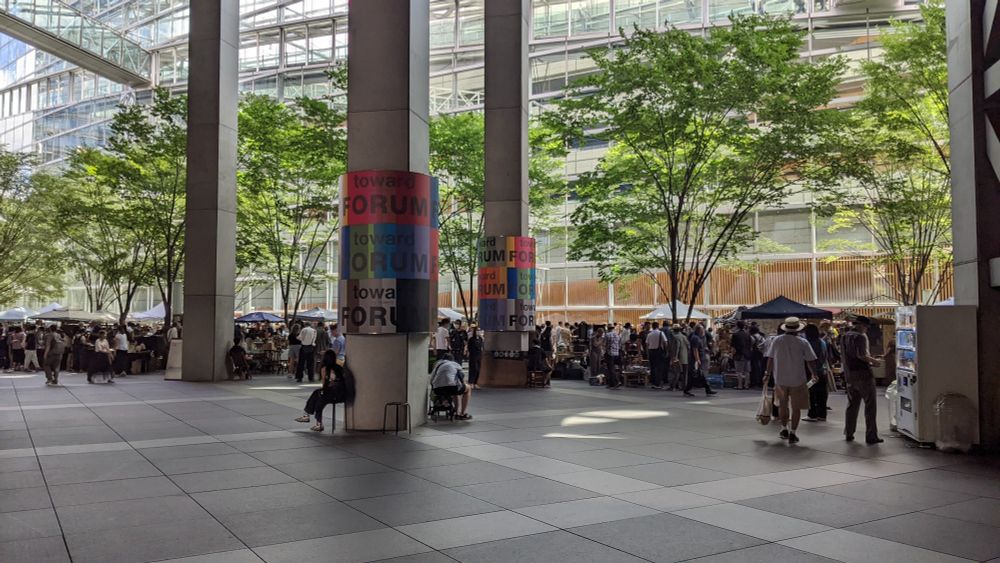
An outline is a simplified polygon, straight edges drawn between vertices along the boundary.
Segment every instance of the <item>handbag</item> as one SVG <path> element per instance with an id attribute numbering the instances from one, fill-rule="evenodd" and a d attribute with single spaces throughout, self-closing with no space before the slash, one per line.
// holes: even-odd
<path id="1" fill-rule="evenodd" d="M 773 397 L 768 394 L 768 388 L 765 384 L 764 386 L 761 403 L 756 414 L 756 419 L 760 424 L 765 426 L 770 423 L 772 416 Z"/>

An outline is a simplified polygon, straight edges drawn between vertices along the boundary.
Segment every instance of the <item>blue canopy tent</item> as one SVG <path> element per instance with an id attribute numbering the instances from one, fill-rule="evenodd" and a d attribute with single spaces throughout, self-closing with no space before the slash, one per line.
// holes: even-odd
<path id="1" fill-rule="evenodd" d="M 252 312 L 235 319 L 235 322 L 240 323 L 248 323 L 265 322 L 274 323 L 283 322 L 282 318 L 271 313 L 263 312 Z"/>
<path id="2" fill-rule="evenodd" d="M 790 317 L 797 317 L 801 319 L 832 319 L 834 314 L 830 311 L 805 305 L 794 301 L 783 296 L 780 296 L 759 306 L 740 311 L 740 319 L 784 319 Z"/>

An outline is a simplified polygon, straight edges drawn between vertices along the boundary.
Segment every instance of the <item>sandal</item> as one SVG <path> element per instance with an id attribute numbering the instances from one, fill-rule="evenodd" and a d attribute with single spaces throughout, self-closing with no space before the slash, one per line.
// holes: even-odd
<path id="1" fill-rule="evenodd" d="M 310 428 L 311 431 L 318 432 L 322 432 L 325 428 L 320 424 L 316 424 Z"/>
<path id="2" fill-rule="evenodd" d="M 307 423 L 311 421 L 311 419 L 310 415 L 303 415 L 295 419 L 296 422 L 305 423 Z"/>
<path id="3" fill-rule="evenodd" d="M 460 420 L 470 420 L 474 417 L 466 413 L 462 414 L 459 414 L 455 417 Z"/>

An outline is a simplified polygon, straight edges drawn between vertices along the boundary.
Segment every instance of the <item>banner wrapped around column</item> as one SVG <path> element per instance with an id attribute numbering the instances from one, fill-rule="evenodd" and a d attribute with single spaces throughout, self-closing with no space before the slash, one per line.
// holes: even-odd
<path id="1" fill-rule="evenodd" d="M 418 173 L 394 171 L 357 171 L 342 176 L 340 211 L 341 231 L 341 251 L 339 297 L 341 326 L 346 334 L 385 334 L 430 331 L 435 317 L 438 270 L 438 208 L 439 202 L 437 179 Z"/>
<path id="2" fill-rule="evenodd" d="M 517 236 L 498 236 L 481 239 L 478 259 L 479 265 L 478 275 L 479 325 L 482 330 L 501 332 L 509 331 L 520 332 L 534 330 L 535 324 L 536 289 L 536 255 L 534 238 Z"/>

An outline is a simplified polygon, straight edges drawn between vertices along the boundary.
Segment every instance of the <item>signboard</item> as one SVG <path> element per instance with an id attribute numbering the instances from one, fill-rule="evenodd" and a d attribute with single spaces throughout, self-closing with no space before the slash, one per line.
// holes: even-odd
<path id="1" fill-rule="evenodd" d="M 478 256 L 479 268 L 478 273 L 479 325 L 482 330 L 501 332 L 508 331 L 525 332 L 535 328 L 535 304 L 536 300 L 535 239 L 529 237 L 511 236 L 505 237 L 485 237 L 481 240 Z"/>
<path id="2" fill-rule="evenodd" d="M 349 173 L 342 177 L 340 209 L 341 246 L 339 297 L 340 304 L 339 323 L 346 334 L 386 334 L 429 331 L 436 316 L 436 291 L 438 276 L 438 188 L 436 179 L 419 173 L 392 171 L 360 171 Z"/>

